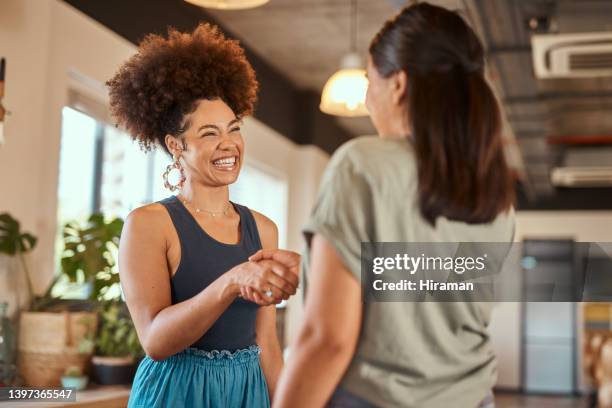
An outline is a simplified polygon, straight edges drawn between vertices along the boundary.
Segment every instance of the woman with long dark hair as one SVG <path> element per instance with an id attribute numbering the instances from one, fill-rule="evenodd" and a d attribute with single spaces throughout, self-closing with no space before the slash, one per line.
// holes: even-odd
<path id="1" fill-rule="evenodd" d="M 369 49 L 367 106 L 380 137 L 362 137 L 344 144 L 333 156 L 323 178 L 318 200 L 304 231 L 309 246 L 305 256 L 307 284 L 304 321 L 288 363 L 280 378 L 274 407 L 344 407 L 481 407 L 493 405 L 491 390 L 496 380 L 496 363 L 487 331 L 490 315 L 490 303 L 450 302 L 363 302 L 361 287 L 361 242 L 512 242 L 514 225 L 512 176 L 504 157 L 498 104 L 484 77 L 484 50 L 472 29 L 456 13 L 425 3 L 407 7 L 386 23 L 373 40 Z"/>
<path id="2" fill-rule="evenodd" d="M 151 34 L 141 43 L 137 53 L 125 63 L 108 83 L 112 114 L 146 150 L 159 146 L 174 159 L 164 174 L 167 187 L 179 194 L 136 209 L 129 214 L 120 241 L 119 270 L 123 292 L 146 356 L 139 365 L 131 391 L 128 407 L 248 408 L 269 406 L 282 365 L 282 356 L 276 332 L 275 305 L 296 292 L 299 255 L 277 249 L 278 235 L 276 225 L 265 216 L 229 200 L 228 185 L 237 180 L 244 158 L 244 145 L 240 128 L 243 118 L 252 113 L 258 87 L 254 72 L 237 41 L 228 39 L 214 26 L 202 23 L 193 32 L 183 33 L 170 29 L 167 37 Z M 171 171 L 180 174 L 178 180 L 172 180 Z"/>

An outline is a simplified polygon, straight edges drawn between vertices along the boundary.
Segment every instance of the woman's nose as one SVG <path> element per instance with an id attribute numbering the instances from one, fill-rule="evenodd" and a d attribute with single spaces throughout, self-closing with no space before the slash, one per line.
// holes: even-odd
<path id="1" fill-rule="evenodd" d="M 225 132 L 222 136 L 222 139 L 220 143 L 219 148 L 222 150 L 236 151 L 237 150 L 237 146 L 236 145 L 229 134 Z"/>

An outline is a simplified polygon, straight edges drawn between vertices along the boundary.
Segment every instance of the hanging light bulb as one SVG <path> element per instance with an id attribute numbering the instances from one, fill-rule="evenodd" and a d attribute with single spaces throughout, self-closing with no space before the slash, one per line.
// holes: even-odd
<path id="1" fill-rule="evenodd" d="M 271 0 L 184 0 L 193 4 L 201 7 L 225 10 L 233 10 L 253 8 L 261 6 L 269 2 Z"/>
<path id="2" fill-rule="evenodd" d="M 331 76 L 324 86 L 321 99 L 320 108 L 323 112 L 331 115 L 355 117 L 360 116 L 367 116 L 368 112 L 365 104 L 365 100 L 368 84 L 365 71 L 362 67 L 361 59 L 357 53 L 349 53 L 343 59 L 341 65 L 341 69 Z"/>
<path id="3" fill-rule="evenodd" d="M 342 59 L 340 70 L 333 74 L 328 80 L 323 88 L 320 105 L 320 110 L 325 113 L 332 115 L 353 117 L 362 116 L 367 116 L 368 112 L 365 103 L 368 82 L 361 58 L 356 52 L 356 16 L 357 18 L 356 0 L 351 0 L 351 7 L 350 33 L 351 37 L 351 52 Z"/>

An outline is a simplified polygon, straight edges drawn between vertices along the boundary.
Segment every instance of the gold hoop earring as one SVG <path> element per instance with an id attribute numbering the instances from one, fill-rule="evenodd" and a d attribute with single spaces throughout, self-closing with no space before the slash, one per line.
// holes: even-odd
<path id="1" fill-rule="evenodd" d="M 179 157 L 174 159 L 174 162 L 167 166 L 162 176 L 164 183 L 164 187 L 168 189 L 173 192 L 179 190 L 181 190 L 183 186 L 186 179 L 183 168 L 179 161 Z M 170 173 L 174 170 L 178 170 L 180 174 L 179 175 L 179 180 L 177 184 L 171 184 L 169 180 Z"/>

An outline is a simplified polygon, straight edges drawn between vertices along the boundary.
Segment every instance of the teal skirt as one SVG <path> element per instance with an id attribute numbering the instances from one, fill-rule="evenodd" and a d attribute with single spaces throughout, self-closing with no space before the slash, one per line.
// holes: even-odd
<path id="1" fill-rule="evenodd" d="M 139 365 L 133 383 L 127 407 L 160 408 L 174 407 L 197 408 L 269 408 L 270 403 L 267 385 L 259 361 L 260 347 L 255 345 L 232 353 L 226 350 L 209 352 L 193 348 L 187 349 L 158 362 L 145 355 Z"/>

